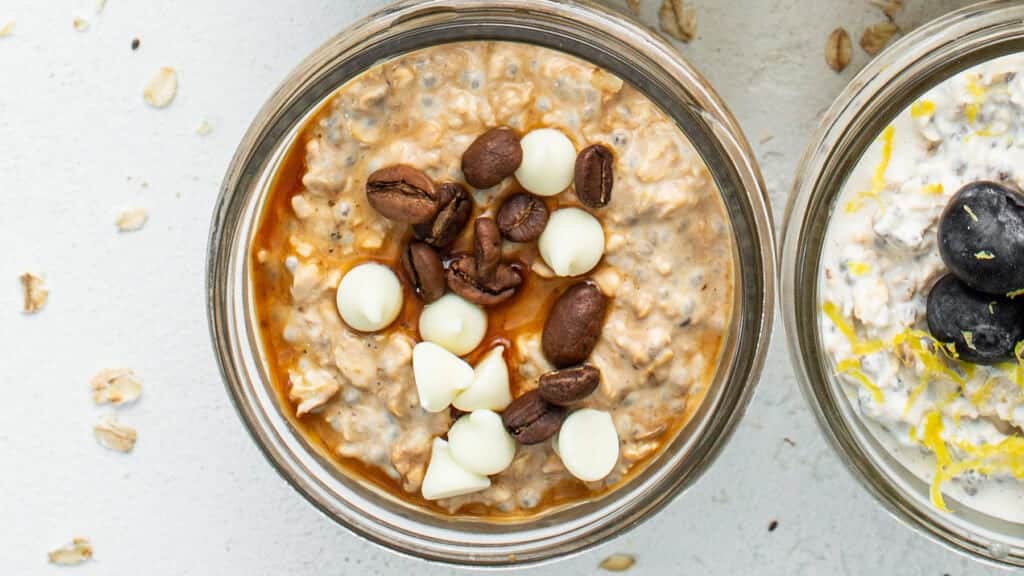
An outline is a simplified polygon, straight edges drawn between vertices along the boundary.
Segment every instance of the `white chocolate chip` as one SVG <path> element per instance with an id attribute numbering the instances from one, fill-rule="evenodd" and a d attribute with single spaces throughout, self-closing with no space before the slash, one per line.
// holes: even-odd
<path id="1" fill-rule="evenodd" d="M 584 481 L 597 481 L 602 479 L 613 470 L 619 455 L 619 438 L 610 414 L 592 409 L 582 409 L 574 412 L 567 417 L 560 430 L 556 439 L 557 453 L 568 471 L 574 476 Z"/>
<path id="2" fill-rule="evenodd" d="M 516 450 L 515 441 L 505 429 L 501 416 L 490 410 L 477 410 L 458 419 L 452 426 L 448 433 L 448 438 L 451 454 L 455 461 L 468 471 L 483 475 L 493 475 L 504 471 L 513 461 Z"/>
<path id="3" fill-rule="evenodd" d="M 421 406 L 428 412 L 439 412 L 446 409 L 460 392 L 470 387 L 474 377 L 473 368 L 466 362 L 439 345 L 429 342 L 420 342 L 413 348 L 412 359 L 414 378 Z"/>
<path id="4" fill-rule="evenodd" d="M 424 307 L 419 320 L 419 331 L 424 340 L 435 343 L 460 356 L 467 354 L 479 345 L 487 331 L 487 315 L 481 308 L 467 301 L 455 294 L 449 293 L 432 303 Z"/>
<path id="5" fill-rule="evenodd" d="M 424 498 L 428 500 L 435 500 L 463 495 L 487 489 L 492 484 L 488 477 L 476 474 L 462 468 L 451 456 L 449 443 L 440 438 L 435 438 L 433 442 L 430 461 L 423 480 L 421 491 Z"/>
<path id="6" fill-rule="evenodd" d="M 337 306 L 342 319 L 353 329 L 365 332 L 371 332 L 381 330 L 393 322 L 400 312 L 403 304 L 403 294 L 401 285 L 396 275 L 387 267 L 374 263 L 358 265 L 349 271 L 342 279 L 337 290 Z"/>
<path id="7" fill-rule="evenodd" d="M 512 401 L 509 384 L 509 371 L 503 355 L 504 351 L 504 346 L 496 346 L 475 366 L 472 385 L 454 399 L 453 405 L 460 410 L 470 412 L 476 410 L 493 410 L 500 411 L 507 407 Z"/>
<path id="8" fill-rule="evenodd" d="M 522 163 L 515 173 L 516 178 L 525 189 L 539 196 L 553 196 L 567 189 L 573 181 L 576 157 L 575 147 L 566 135 L 555 129 L 545 128 L 532 131 L 524 136 L 520 142 L 523 153 Z"/>
<path id="9" fill-rule="evenodd" d="M 558 276 L 577 276 L 587 273 L 597 265 L 603 255 L 605 242 L 604 232 L 599 221 L 587 212 L 578 208 L 563 208 L 552 213 L 546 226 L 539 239 L 539 249 L 544 260 Z"/>

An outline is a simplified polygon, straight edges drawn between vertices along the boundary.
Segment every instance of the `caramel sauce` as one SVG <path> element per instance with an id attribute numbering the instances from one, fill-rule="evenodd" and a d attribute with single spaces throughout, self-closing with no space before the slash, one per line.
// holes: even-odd
<path id="1" fill-rule="evenodd" d="M 290 248 L 288 239 L 295 222 L 290 200 L 303 192 L 306 143 L 317 136 L 316 126 L 331 104 L 330 97 L 309 120 L 284 156 L 274 178 L 250 250 L 251 285 L 260 338 L 269 375 L 283 414 L 323 457 L 335 463 L 343 473 L 396 500 L 445 516 L 456 518 L 485 518 L 491 522 L 511 523 L 534 519 L 579 502 L 596 500 L 627 483 L 662 454 L 696 412 L 717 369 L 723 346 L 723 335 L 710 329 L 696 328 L 701 350 L 709 360 L 700 393 L 692 394 L 686 399 L 686 407 L 657 438 L 660 446 L 645 458 L 632 462 L 628 474 L 613 485 L 595 488 L 572 478 L 548 485 L 540 503 L 532 509 L 506 513 L 482 503 L 467 503 L 455 515 L 416 492 L 406 492 L 400 482 L 377 467 L 339 454 L 332 446 L 342 443 L 339 433 L 318 413 L 296 418 L 293 404 L 288 397 L 289 369 L 295 366 L 303 353 L 282 339 L 286 319 L 274 310 L 275 305 L 291 304 L 291 277 L 278 267 L 278 273 L 268 272 L 259 255 L 263 251 L 270 262 L 282 263 Z M 535 242 L 521 245 L 505 259 L 520 262 L 525 282 L 510 301 L 488 308 L 488 328 L 482 344 L 464 358 L 473 365 L 497 344 L 505 345 L 513 398 L 536 386 L 520 376 L 515 364 L 515 343 L 521 336 L 541 333 L 550 308 L 563 291 L 581 278 L 543 278 L 530 269 L 539 254 Z M 357 249 L 353 255 L 319 254 L 316 263 L 324 269 L 346 271 L 363 262 L 374 261 L 390 267 L 403 279 L 404 307 L 395 322 L 379 334 L 401 333 L 419 342 L 418 321 L 423 305 L 401 273 L 400 255 L 402 247 L 413 237 L 408 226 L 385 240 L 378 250 Z M 473 220 L 486 210 L 493 215 L 506 197 L 521 190 L 509 185 L 487 207 L 476 203 L 474 213 L 459 238 L 444 255 L 472 250 Z M 580 205 L 573 194 L 561 194 L 545 200 L 549 210 Z M 540 127 L 540 118 L 535 116 L 525 129 Z M 731 294 L 708 294 L 707 298 L 733 298 Z M 518 450 L 541 449 L 543 444 Z"/>

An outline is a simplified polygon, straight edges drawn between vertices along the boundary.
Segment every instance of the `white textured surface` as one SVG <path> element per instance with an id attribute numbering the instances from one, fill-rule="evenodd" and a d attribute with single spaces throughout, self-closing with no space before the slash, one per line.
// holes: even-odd
<path id="1" fill-rule="evenodd" d="M 84 575 L 329 574 L 447 574 L 452 571 L 403 559 L 358 540 L 317 513 L 280 480 L 251 443 L 225 397 L 208 341 L 204 307 L 203 274 L 207 227 L 220 179 L 238 139 L 262 102 L 299 59 L 357 17 L 382 4 L 380 0 L 292 0 L 288 2 L 109 0 L 102 16 L 94 13 L 94 0 L 2 0 L 0 24 L 17 19 L 13 37 L 0 38 L 0 246 L 0 381 L 5 395 L 0 410 L 0 574 L 59 574 L 46 564 L 46 551 L 81 535 L 93 540 L 96 560 L 67 572 Z M 637 574 L 844 574 L 959 575 L 995 572 L 916 535 L 883 512 L 846 472 L 821 437 L 797 389 L 780 336 L 775 343 L 757 398 L 738 433 L 715 466 L 694 488 L 654 519 L 601 549 L 535 572 L 568 576 L 593 574 L 600 559 L 614 551 L 637 555 Z M 880 16 L 862 0 L 699 0 L 699 37 L 682 51 L 715 83 L 755 144 L 779 217 L 795 166 L 818 117 L 866 57 L 858 48 L 850 70 L 838 77 L 823 65 L 825 36 L 838 24 L 855 33 Z M 107 410 L 92 406 L 87 381 L 101 367 L 134 367 L 147 386 L 140 404 L 119 411 L 120 420 L 139 429 L 139 444 L 131 455 L 114 454 L 97 447 L 89 429 Z M 142 88 L 160 65 L 180 70 L 178 99 L 166 110 L 152 111 L 142 101 Z M 42 273 L 53 291 L 48 307 L 36 317 L 21 316 L 17 276 L 26 269 Z M 919 23 L 966 1 L 912 0 L 901 24 Z M 114 223 L 121 209 L 142 206 L 151 214 L 146 227 L 136 234 L 118 235 Z M 647 22 L 653 22 L 658 0 L 644 0 Z M 193 131 L 206 118 L 215 130 L 203 138 Z M 72 29 L 75 15 L 91 20 L 87 32 Z M 142 39 L 138 53 L 128 49 L 134 36 Z"/>

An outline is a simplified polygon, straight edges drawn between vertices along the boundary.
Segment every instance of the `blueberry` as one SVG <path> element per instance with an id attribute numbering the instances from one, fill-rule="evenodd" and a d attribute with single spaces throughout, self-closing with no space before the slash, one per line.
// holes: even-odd
<path id="1" fill-rule="evenodd" d="M 1024 289 L 1024 194 L 1000 184 L 986 181 L 969 183 L 954 195 L 942 214 L 938 229 L 938 243 L 941 256 L 949 270 L 965 283 L 975 289 L 990 294 L 1005 295 Z"/>
<path id="2" fill-rule="evenodd" d="M 934 285 L 929 294 L 927 302 L 927 323 L 932 336 L 942 343 L 954 343 L 960 359 L 977 364 L 993 364 L 1013 358 L 1016 343 L 1024 339 L 1024 300 L 1012 300 L 1004 297 L 985 294 L 972 289 L 951 274 L 947 274 Z"/>

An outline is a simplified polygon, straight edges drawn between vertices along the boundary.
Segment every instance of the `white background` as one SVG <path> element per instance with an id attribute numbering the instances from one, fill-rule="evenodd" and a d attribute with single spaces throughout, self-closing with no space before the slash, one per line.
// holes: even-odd
<path id="1" fill-rule="evenodd" d="M 15 35 L 0 39 L 0 414 L 0 575 L 59 574 L 46 563 L 46 552 L 78 535 L 91 538 L 96 559 L 67 572 L 84 575 L 277 575 L 448 574 L 452 570 L 407 560 L 360 541 L 315 511 L 274 473 L 247 436 L 226 397 L 208 341 L 203 276 L 208 224 L 222 174 L 247 124 L 271 91 L 301 58 L 355 19 L 384 4 L 380 0 L 111 0 L 98 16 L 93 0 L 0 0 L 0 25 L 16 18 Z M 996 572 L 926 540 L 887 515 L 848 474 L 823 440 L 796 386 L 779 329 L 758 394 L 738 433 L 715 466 L 695 487 L 646 524 L 598 550 L 539 570 L 536 574 L 593 575 L 600 560 L 614 551 L 637 555 L 636 574 L 743 574 L 960 575 Z M 867 58 L 858 48 L 853 66 L 840 76 L 823 64 L 824 38 L 838 24 L 855 33 L 882 16 L 862 0 L 694 0 L 699 7 L 699 38 L 680 49 L 712 81 L 736 114 L 758 153 L 779 221 L 798 158 L 820 114 Z M 146 383 L 141 403 L 118 412 L 121 420 L 139 429 L 139 444 L 130 456 L 104 451 L 92 439 L 91 427 L 107 410 L 96 408 L 89 397 L 88 380 L 98 369 L 132 366 Z M 141 87 L 160 66 L 174 66 L 180 73 L 180 93 L 170 109 L 155 111 L 144 106 Z M 44 275 L 53 292 L 48 307 L 38 316 L 22 316 L 17 276 L 28 269 Z M 967 1 L 910 0 L 911 8 L 896 20 L 907 29 Z M 118 234 L 113 224 L 120 208 L 146 207 L 152 219 L 140 233 Z M 653 23 L 659 0 L 644 0 L 645 21 Z M 215 129 L 203 138 L 193 130 L 205 118 Z M 72 29 L 75 15 L 91 22 L 85 33 Z M 133 36 L 142 39 L 138 52 L 129 50 Z"/>

